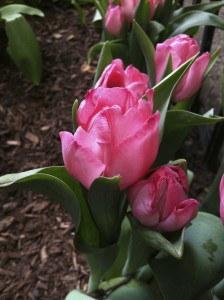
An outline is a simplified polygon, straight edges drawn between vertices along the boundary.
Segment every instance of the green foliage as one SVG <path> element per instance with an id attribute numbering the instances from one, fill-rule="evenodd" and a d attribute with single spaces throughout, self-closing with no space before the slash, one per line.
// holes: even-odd
<path id="1" fill-rule="evenodd" d="M 197 299 L 218 283 L 224 276 L 224 259 L 223 255 L 224 243 L 224 228 L 220 219 L 212 215 L 204 213 L 199 213 L 196 219 L 192 220 L 192 225 L 187 228 L 184 237 L 184 254 L 181 260 L 177 260 L 171 257 L 167 257 L 162 259 L 150 259 L 149 262 L 165 300 L 181 299 L 186 300 L 192 300 Z"/>
<path id="2" fill-rule="evenodd" d="M 42 71 L 42 65 L 41 56 L 40 52 L 39 45 L 31 28 L 25 19 L 21 14 L 36 15 L 42 17 L 44 16 L 42 12 L 35 8 L 24 5 L 16 4 L 11 4 L 0 8 L 0 20 L 4 21 L 6 33 L 8 38 L 8 45 L 7 50 L 11 58 L 24 75 L 33 82 L 33 84 L 37 85 L 40 83 Z"/>

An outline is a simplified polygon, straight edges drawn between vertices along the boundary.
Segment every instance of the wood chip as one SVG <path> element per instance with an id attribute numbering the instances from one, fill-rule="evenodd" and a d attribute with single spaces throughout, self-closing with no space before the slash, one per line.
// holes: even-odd
<path id="1" fill-rule="evenodd" d="M 46 249 L 46 245 L 44 245 L 41 249 L 40 253 L 41 259 L 42 264 L 46 263 L 47 259 L 48 259 L 48 255 Z"/>
<path id="2" fill-rule="evenodd" d="M 35 146 L 39 143 L 39 139 L 38 136 L 29 131 L 28 130 L 25 134 L 25 138 L 30 141 L 31 141 L 34 146 Z"/>
<path id="3" fill-rule="evenodd" d="M 22 143 L 18 140 L 7 140 L 6 143 L 7 145 L 12 146 L 20 146 L 21 144 Z"/>
<path id="4" fill-rule="evenodd" d="M 15 273 L 8 270 L 7 270 L 0 268 L 0 275 L 5 276 L 14 277 L 16 274 Z"/>
<path id="5" fill-rule="evenodd" d="M 2 220 L 0 222 L 0 232 L 4 231 L 10 227 L 13 223 L 15 220 L 16 219 L 12 216 L 8 216 L 6 217 Z"/>

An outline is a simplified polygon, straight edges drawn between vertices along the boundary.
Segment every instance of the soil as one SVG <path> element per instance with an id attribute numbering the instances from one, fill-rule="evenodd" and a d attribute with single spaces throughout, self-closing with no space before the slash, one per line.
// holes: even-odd
<path id="1" fill-rule="evenodd" d="M 85 13 L 87 17 L 87 25 L 84 30 L 80 26 L 77 14 L 72 6 L 62 1 L 58 2 L 42 1 L 38 6 L 45 14 L 44 18 L 33 17 L 28 19 L 40 43 L 43 60 L 43 77 L 40 86 L 33 86 L 17 69 L 9 58 L 5 51 L 6 45 L 6 38 L 0 30 L 0 39 L 3 46 L 0 50 L 0 100 L 0 175 L 22 171 L 46 166 L 63 165 L 60 142 L 58 132 L 62 130 L 72 131 L 71 116 L 71 108 L 75 98 L 82 100 L 86 92 L 92 85 L 94 68 L 89 66 L 86 61 L 87 49 L 101 38 L 92 26 L 93 8 L 89 7 L 85 8 Z M 76 252 L 73 246 L 73 232 L 74 228 L 69 216 L 59 206 L 44 196 L 30 192 L 8 192 L 4 190 L 0 192 L 0 295 L 2 300 L 10 299 L 46 299 L 53 300 L 64 299 L 66 294 L 71 290 L 77 288 L 87 290 L 88 270 L 84 257 Z M 204 187 L 209 185 L 213 176 L 202 164 L 202 153 L 198 140 L 198 134 L 196 130 L 192 136 L 185 144 L 184 151 L 188 158 L 195 161 L 189 166 L 196 174 L 196 179 L 192 191 L 193 196 L 200 198 L 206 191 Z"/>

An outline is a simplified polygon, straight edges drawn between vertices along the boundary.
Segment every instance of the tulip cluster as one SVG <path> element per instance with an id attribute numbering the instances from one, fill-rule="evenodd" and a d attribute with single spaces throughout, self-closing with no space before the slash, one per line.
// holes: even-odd
<path id="1" fill-rule="evenodd" d="M 129 24 L 132 22 L 135 14 L 136 9 L 139 3 L 139 0 L 121 0 L 119 5 L 115 5 L 113 4 L 113 0 L 108 0 L 109 3 L 105 18 L 105 27 L 108 32 L 114 36 L 118 36 L 121 30 L 124 23 L 125 21 Z M 150 19 L 152 18 L 155 12 L 157 5 L 162 5 L 162 0 L 148 0 L 150 9 L 149 18 Z"/>
<path id="2" fill-rule="evenodd" d="M 62 152 L 64 161 L 67 171 L 88 189 L 96 178 L 102 176 L 107 177 L 120 176 L 120 189 L 129 188 L 128 197 L 133 214 L 140 223 L 159 231 L 175 231 L 182 228 L 197 215 L 198 203 L 195 199 L 188 199 L 187 194 L 188 190 L 187 177 L 184 171 L 179 166 L 163 167 L 151 171 L 147 179 L 141 180 L 149 171 L 156 158 L 159 146 L 159 130 L 160 114 L 157 110 L 153 115 L 153 89 L 148 89 L 148 76 L 130 65 L 125 70 L 121 60 L 117 59 L 107 66 L 93 89 L 88 92 L 78 108 L 77 115 L 78 128 L 74 134 L 67 132 L 61 132 Z"/>

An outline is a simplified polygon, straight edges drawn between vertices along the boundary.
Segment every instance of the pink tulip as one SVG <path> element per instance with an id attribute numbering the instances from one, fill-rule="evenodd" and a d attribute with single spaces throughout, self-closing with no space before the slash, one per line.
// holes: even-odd
<path id="1" fill-rule="evenodd" d="M 163 166 L 152 172 L 147 179 L 139 181 L 129 189 L 128 197 L 133 214 L 138 221 L 144 225 L 156 230 L 168 232 L 178 230 L 182 228 L 197 215 L 199 202 L 194 199 L 188 199 L 187 196 L 188 188 L 187 177 L 184 171 L 178 166 Z"/>
<path id="2" fill-rule="evenodd" d="M 129 65 L 124 71 L 124 66 L 122 60 L 118 59 L 114 59 L 111 64 L 107 66 L 96 84 L 95 87 L 106 87 L 110 88 L 115 87 L 125 87 L 129 90 L 138 98 L 142 97 L 145 93 L 145 92 L 148 88 L 148 83 L 149 79 L 147 74 L 142 73 L 137 69 L 131 65 Z"/>
<path id="3" fill-rule="evenodd" d="M 133 21 L 136 9 L 139 2 L 139 0 L 121 0 L 120 7 L 121 5 L 121 11 L 123 15 L 125 20 L 130 23 Z"/>
<path id="4" fill-rule="evenodd" d="M 221 198 L 220 205 L 220 216 L 223 223 L 224 225 L 224 176 L 223 174 L 220 184 L 220 189 L 219 187 L 220 193 L 220 200 Z"/>
<path id="5" fill-rule="evenodd" d="M 94 180 L 99 176 L 112 177 L 118 175 L 121 177 L 120 184 L 120 188 L 123 189 L 131 185 L 145 175 L 156 158 L 159 144 L 159 121 L 160 119 L 158 110 L 153 116 L 152 107 L 151 91 L 146 93 L 151 98 L 147 101 L 142 99 L 127 105 L 125 99 L 131 94 L 127 89 L 126 92 L 121 92 L 119 102 L 115 93 L 115 99 L 110 93 L 112 104 L 108 106 L 103 104 L 101 110 L 96 111 L 92 118 L 87 115 L 85 127 L 79 126 L 74 135 L 68 132 L 60 132 L 63 158 L 65 166 L 68 172 L 79 181 L 88 189 Z M 107 93 L 108 89 L 101 88 L 101 93 Z M 89 96 L 91 98 L 91 91 Z"/>
<path id="6" fill-rule="evenodd" d="M 199 52 L 199 46 L 195 39 L 191 38 L 183 33 L 179 35 L 168 39 L 162 43 L 157 44 L 156 49 L 155 55 L 156 71 L 156 83 L 158 83 L 163 77 L 167 64 L 170 54 L 172 58 L 172 69 L 175 70 L 176 69 L 185 62 Z M 188 99 L 196 93 L 199 89 L 202 83 L 203 77 L 208 64 L 210 59 L 210 54 L 206 52 L 196 59 L 190 68 L 186 73 L 176 88 L 172 96 L 172 100 L 175 102 L 179 102 Z"/>
<path id="7" fill-rule="evenodd" d="M 154 17 L 155 11 L 158 5 L 162 7 L 163 3 L 163 0 L 149 0 L 150 8 L 150 13 L 149 18 L 152 19 L 153 15 Z"/>
<path id="8" fill-rule="evenodd" d="M 124 20 L 124 18 L 121 12 L 121 7 L 118 5 L 109 5 L 105 16 L 105 27 L 108 32 L 114 36 L 118 36 L 121 30 Z"/>

